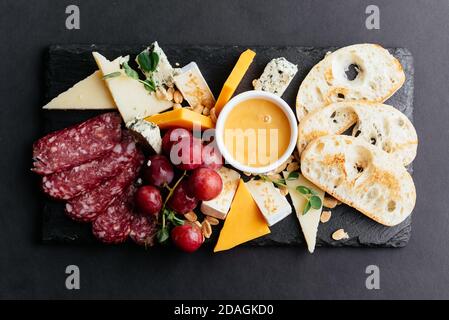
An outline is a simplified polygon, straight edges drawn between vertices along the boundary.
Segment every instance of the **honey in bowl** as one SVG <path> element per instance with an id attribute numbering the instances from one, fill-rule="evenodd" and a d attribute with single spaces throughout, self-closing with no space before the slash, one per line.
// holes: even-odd
<path id="1" fill-rule="evenodd" d="M 273 102 L 268 100 L 255 98 L 242 101 L 233 108 L 228 115 L 224 124 L 223 139 L 225 147 L 235 160 L 244 165 L 252 167 L 262 167 L 267 166 L 277 161 L 288 149 L 291 137 L 291 130 L 287 116 L 281 108 Z"/>

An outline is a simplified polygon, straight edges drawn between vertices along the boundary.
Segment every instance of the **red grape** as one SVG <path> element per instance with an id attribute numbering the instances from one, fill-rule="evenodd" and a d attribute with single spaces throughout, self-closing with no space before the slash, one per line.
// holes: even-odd
<path id="1" fill-rule="evenodd" d="M 223 187 L 222 179 L 219 174 L 215 171 L 209 168 L 199 168 L 194 170 L 188 181 L 189 183 L 189 189 L 190 193 L 198 199 L 205 201 L 213 199 L 217 197 L 220 193 Z"/>
<path id="2" fill-rule="evenodd" d="M 147 183 L 159 187 L 165 184 L 169 184 L 172 182 L 174 175 L 174 170 L 172 165 L 166 157 L 162 155 L 155 155 L 150 157 L 149 158 L 147 164 L 143 171 L 143 177 Z"/>
<path id="3" fill-rule="evenodd" d="M 189 222 L 185 222 L 184 225 L 174 227 L 171 232 L 171 238 L 174 244 L 180 249 L 186 252 L 190 253 L 196 251 L 202 244 L 204 240 L 201 230 L 198 226 L 194 224 Z"/>
<path id="4" fill-rule="evenodd" d="M 216 143 L 213 142 L 203 147 L 202 152 L 202 167 L 206 167 L 211 169 L 216 170 L 220 169 L 223 165 L 223 158 L 217 147 Z"/>
<path id="5" fill-rule="evenodd" d="M 182 128 L 173 128 L 168 130 L 165 134 L 162 139 L 162 149 L 164 153 L 168 156 L 170 155 L 170 151 L 173 144 L 182 140 L 183 139 L 189 139 L 193 138 L 191 132 L 186 129 Z"/>
<path id="6" fill-rule="evenodd" d="M 192 170 L 197 168 L 201 166 L 201 162 L 202 143 L 200 139 L 193 137 L 189 138 L 184 138 L 178 142 L 172 145 L 170 155 L 170 159 L 173 164 L 177 167 L 182 170 Z"/>
<path id="7" fill-rule="evenodd" d="M 170 207 L 178 213 L 180 214 L 184 214 L 195 209 L 199 201 L 193 196 L 189 195 L 187 181 L 183 180 L 176 188 L 168 202 L 169 207 Z"/>
<path id="8" fill-rule="evenodd" d="M 138 209 L 142 214 L 147 215 L 151 215 L 156 216 L 161 209 L 162 205 L 162 198 L 159 189 L 153 186 L 141 186 L 137 191 L 135 195 L 135 201 Z"/>

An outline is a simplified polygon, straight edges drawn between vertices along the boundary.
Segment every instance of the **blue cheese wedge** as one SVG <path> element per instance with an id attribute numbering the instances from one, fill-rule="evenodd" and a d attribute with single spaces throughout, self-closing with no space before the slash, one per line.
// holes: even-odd
<path id="1" fill-rule="evenodd" d="M 209 87 L 198 66 L 195 62 L 191 62 L 182 68 L 178 74 L 174 78 L 174 82 L 176 86 L 182 94 L 191 107 L 195 107 L 198 105 L 202 105 L 210 109 L 215 105 L 215 99 Z"/>
<path id="2" fill-rule="evenodd" d="M 200 208 L 202 213 L 206 215 L 214 217 L 218 219 L 224 220 L 228 213 L 235 194 L 240 180 L 240 174 L 234 170 L 225 167 L 221 167 L 217 172 L 221 177 L 223 183 L 223 187 L 221 193 L 215 198 L 211 200 L 207 201 L 203 201 Z"/>
<path id="3" fill-rule="evenodd" d="M 160 46 L 159 46 L 157 41 L 155 41 L 144 51 L 154 52 L 158 55 L 159 59 L 156 69 L 152 72 L 146 72 L 142 70 L 146 77 L 152 79 L 156 87 L 160 87 L 164 85 L 169 86 L 173 86 L 173 77 L 175 73 L 175 70 L 170 63 L 166 55 Z M 137 64 L 138 62 L 136 57 Z"/>
<path id="4" fill-rule="evenodd" d="M 110 61 L 100 54 L 94 51 L 93 54 L 94 58 L 103 76 L 109 74 L 120 72 L 120 76 L 109 78 L 105 80 L 107 86 L 124 121 L 126 123 L 134 119 L 142 119 L 169 109 L 174 105 L 171 101 L 161 100 L 157 99 L 154 93 L 147 91 L 142 83 L 126 75 L 121 68 L 121 63 L 129 60 L 129 57 L 121 57 L 113 61 Z"/>
<path id="5" fill-rule="evenodd" d="M 283 94 L 298 71 L 297 65 L 294 64 L 288 61 L 283 57 L 272 59 L 268 64 L 267 64 L 260 78 L 253 81 L 254 90 L 258 90 L 270 92 L 279 96 Z"/>
<path id="6" fill-rule="evenodd" d="M 292 213 L 292 209 L 285 196 L 281 195 L 280 191 L 274 186 L 272 182 L 260 180 L 252 180 L 248 182 L 247 181 L 246 185 L 248 189 L 256 203 L 263 215 L 269 226 L 272 226 L 286 217 Z"/>
<path id="7" fill-rule="evenodd" d="M 317 195 L 323 203 L 324 196 L 324 192 L 302 176 L 300 173 L 297 179 L 287 179 L 289 172 L 282 172 L 286 181 L 287 187 L 295 209 L 296 213 L 298 219 L 310 253 L 313 253 L 316 245 L 316 239 L 322 208 L 318 209 L 310 208 L 306 214 L 303 214 L 307 200 L 295 189 L 299 186 L 304 186 L 315 191 Z"/>
<path id="8" fill-rule="evenodd" d="M 155 124 L 142 119 L 135 119 L 126 123 L 126 127 L 131 130 L 131 131 L 141 144 L 148 148 L 152 150 L 157 154 L 161 154 L 161 148 L 162 142 L 161 135 L 159 127 Z"/>

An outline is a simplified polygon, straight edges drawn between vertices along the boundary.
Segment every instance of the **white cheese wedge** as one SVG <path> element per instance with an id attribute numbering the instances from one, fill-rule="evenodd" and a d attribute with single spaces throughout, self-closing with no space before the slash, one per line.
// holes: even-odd
<path id="1" fill-rule="evenodd" d="M 173 83 L 173 78 L 175 70 L 171 65 L 166 55 L 163 50 L 159 46 L 157 41 L 155 41 L 144 51 L 151 52 L 156 52 L 159 58 L 158 63 L 154 71 L 149 73 L 142 71 L 147 77 L 152 79 L 157 88 L 163 85 L 171 86 Z M 137 57 L 136 62 L 138 63 Z"/>
<path id="2" fill-rule="evenodd" d="M 222 178 L 223 186 L 221 193 L 215 198 L 211 200 L 207 201 L 203 201 L 200 208 L 202 213 L 206 215 L 214 217 L 218 219 L 224 220 L 228 213 L 235 194 L 240 180 L 240 174 L 234 170 L 225 167 L 221 167 L 217 172 Z"/>
<path id="3" fill-rule="evenodd" d="M 198 66 L 195 62 L 191 62 L 182 68 L 179 74 L 174 77 L 174 81 L 176 86 L 182 94 L 190 106 L 194 107 L 200 104 L 208 108 L 212 108 L 215 104 L 215 99 L 209 87 Z"/>
<path id="4" fill-rule="evenodd" d="M 297 179 L 289 180 L 287 178 L 289 174 L 288 172 L 283 172 L 289 192 L 291 198 L 302 230 L 310 253 L 313 253 L 316 245 L 316 239 L 322 208 L 318 209 L 310 208 L 306 214 L 303 214 L 304 208 L 307 202 L 307 200 L 295 189 L 299 186 L 304 186 L 315 191 L 323 203 L 324 194 L 325 193 L 301 175 L 299 175 Z"/>
<path id="5" fill-rule="evenodd" d="M 246 185 L 252 196 L 267 222 L 269 226 L 271 226 L 282 220 L 292 212 L 292 208 L 287 200 L 273 184 L 272 182 L 260 180 L 252 180 L 246 183 Z"/>
<path id="6" fill-rule="evenodd" d="M 155 124 L 145 120 L 141 119 L 134 119 L 127 123 L 126 122 L 126 127 L 131 130 L 131 131 L 137 138 L 140 143 L 146 147 L 151 149 L 157 154 L 161 153 L 162 140 L 161 137 L 160 128 Z"/>
<path id="7" fill-rule="evenodd" d="M 255 90 L 267 91 L 275 94 L 281 97 L 296 74 L 298 70 L 297 66 L 287 60 L 283 57 L 271 60 L 266 66 L 260 78 L 253 81 L 253 85 Z"/>
<path id="8" fill-rule="evenodd" d="M 110 61 L 100 54 L 93 51 L 93 55 L 96 62 L 103 75 L 110 74 L 116 72 L 121 72 L 120 76 L 109 78 L 105 80 L 111 94 L 121 114 L 123 119 L 126 123 L 134 119 L 141 119 L 166 110 L 172 108 L 172 102 L 164 100 L 157 99 L 154 93 L 151 93 L 145 89 L 143 84 L 136 80 L 126 75 L 120 67 L 120 64 L 129 60 L 129 57 L 120 58 L 113 61 Z"/>
<path id="9" fill-rule="evenodd" d="M 66 91 L 60 94 L 43 107 L 45 109 L 87 110 L 104 109 L 115 109 L 117 108 L 113 99 L 102 77 L 101 71 L 97 71 L 86 78 L 82 80 Z"/>

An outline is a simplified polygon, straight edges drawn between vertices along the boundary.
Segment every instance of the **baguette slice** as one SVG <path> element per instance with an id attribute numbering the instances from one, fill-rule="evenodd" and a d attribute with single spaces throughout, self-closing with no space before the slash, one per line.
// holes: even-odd
<path id="1" fill-rule="evenodd" d="M 357 44 L 342 48 L 328 55 L 312 68 L 300 86 L 296 101 L 296 111 L 299 122 L 309 112 L 334 102 L 353 100 L 363 100 L 377 102 L 383 102 L 396 92 L 404 84 L 405 76 L 400 62 L 381 46 L 376 44 Z M 354 73 L 358 72 L 355 78 L 350 80 L 347 75 L 351 69 Z"/>
<path id="2" fill-rule="evenodd" d="M 370 218 L 386 226 L 393 226 L 399 224 L 410 215 L 414 207 L 416 199 L 416 193 L 413 180 L 402 164 L 397 162 L 387 153 L 360 139 L 348 136 L 338 135 L 330 135 L 315 139 L 307 146 L 301 156 L 301 171 L 306 178 L 323 190 L 337 199 L 358 210 Z"/>
<path id="3" fill-rule="evenodd" d="M 298 129 L 298 141 L 297 148 L 300 155 L 309 142 L 318 137 L 333 134 L 341 134 L 355 124 L 352 131 L 352 135 L 376 146 L 382 149 L 393 156 L 396 160 L 406 165 L 410 164 L 415 158 L 417 151 L 418 139 L 414 126 L 406 116 L 398 110 L 391 106 L 379 103 L 366 102 L 362 101 L 356 101 L 352 102 L 342 102 L 334 103 L 314 111 L 305 116 L 300 123 Z"/>

